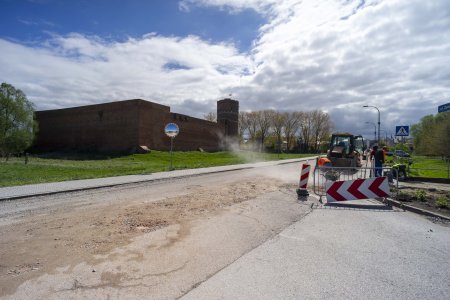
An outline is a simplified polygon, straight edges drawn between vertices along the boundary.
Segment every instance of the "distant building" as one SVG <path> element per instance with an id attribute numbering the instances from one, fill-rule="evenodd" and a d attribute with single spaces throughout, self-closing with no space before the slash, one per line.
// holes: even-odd
<path id="1" fill-rule="evenodd" d="M 184 151 L 202 149 L 206 151 L 216 151 L 224 149 L 224 139 L 236 139 L 238 135 L 239 102 L 231 99 L 224 99 L 217 102 L 217 123 L 176 113 L 170 112 L 170 107 L 139 99 L 128 100 L 62 109 L 41 111 L 36 111 L 36 119 L 39 129 L 33 148 L 38 151 L 73 151 L 124 152 L 139 152 L 146 149 L 165 150 L 170 150 L 170 138 L 165 135 L 164 128 L 167 123 L 176 123 L 181 131 L 174 141 L 174 149 Z"/>

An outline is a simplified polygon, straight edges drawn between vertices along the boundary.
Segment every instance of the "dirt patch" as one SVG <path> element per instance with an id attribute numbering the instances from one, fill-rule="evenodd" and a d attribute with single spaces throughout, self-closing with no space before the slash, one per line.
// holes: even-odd
<path id="1" fill-rule="evenodd" d="M 168 198 L 155 202 L 149 202 L 142 198 L 142 204 L 128 204 L 125 198 L 120 204 L 98 207 L 85 207 L 75 210 L 33 215 L 16 224 L 0 227 L 1 240 L 0 245 L 0 295 L 12 294 L 20 284 L 29 279 L 34 278 L 46 273 L 52 273 L 59 267 L 69 266 L 67 273 L 79 263 L 83 262 L 95 264 L 103 261 L 107 258 L 98 258 L 97 254 L 106 254 L 117 247 L 126 245 L 138 235 L 172 225 L 218 213 L 234 204 L 253 199 L 262 194 L 272 192 L 285 185 L 283 182 L 262 177 L 254 179 L 211 187 L 189 186 L 189 194 Z M 189 233 L 189 228 L 185 228 L 183 234 L 177 235 L 178 240 Z"/>
<path id="2" fill-rule="evenodd" d="M 435 188 L 431 188 L 425 189 L 426 188 L 406 187 L 402 187 L 399 191 L 396 199 L 408 205 L 423 209 L 443 215 L 450 217 L 450 193 L 445 190 L 440 190 Z"/>

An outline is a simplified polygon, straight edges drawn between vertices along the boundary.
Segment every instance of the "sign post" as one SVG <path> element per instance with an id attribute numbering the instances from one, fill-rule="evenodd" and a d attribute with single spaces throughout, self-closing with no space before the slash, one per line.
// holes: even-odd
<path id="1" fill-rule="evenodd" d="M 177 124 L 173 123 L 168 123 L 165 127 L 165 134 L 169 137 L 171 138 L 170 155 L 171 160 L 170 161 L 170 166 L 169 171 L 173 170 L 173 143 L 174 139 L 178 134 L 179 132 L 179 128 Z"/>
<path id="2" fill-rule="evenodd" d="M 409 126 L 405 126 L 407 125 L 403 126 L 396 126 L 395 135 L 401 137 L 401 150 L 404 150 L 404 147 L 405 137 L 409 136 Z"/>

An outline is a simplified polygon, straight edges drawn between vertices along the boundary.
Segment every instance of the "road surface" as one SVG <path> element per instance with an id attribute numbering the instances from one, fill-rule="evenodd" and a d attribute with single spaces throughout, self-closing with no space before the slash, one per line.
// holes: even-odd
<path id="1" fill-rule="evenodd" d="M 409 213 L 398 211 L 372 211 L 329 209 L 320 208 L 318 200 L 312 196 L 303 202 L 297 201 L 295 191 L 301 169 L 297 163 L 147 183 L 133 184 L 118 187 L 0 202 L 0 295 L 2 299 L 176 299 L 184 296 L 188 299 L 241 298 L 291 299 L 306 298 L 365 298 L 379 295 L 389 298 L 448 298 L 448 278 L 449 228 Z"/>
<path id="2" fill-rule="evenodd" d="M 182 300 L 195 299 L 450 299 L 450 227 L 432 223 L 426 219 L 408 212 L 396 211 L 347 210 L 339 209 L 317 209 L 259 247 L 248 253 L 186 295 Z"/>

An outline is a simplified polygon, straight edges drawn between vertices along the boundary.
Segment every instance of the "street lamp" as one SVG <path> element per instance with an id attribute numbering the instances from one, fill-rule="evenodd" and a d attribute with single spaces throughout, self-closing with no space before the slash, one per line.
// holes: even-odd
<path id="1" fill-rule="evenodd" d="M 372 124 L 374 127 L 374 140 L 378 139 L 377 138 L 376 133 L 376 127 L 375 123 L 371 122 L 364 122 L 367 124 Z"/>
<path id="2" fill-rule="evenodd" d="M 377 109 L 378 113 L 378 145 L 380 142 L 380 109 L 379 111 L 378 107 L 367 105 L 362 106 L 365 108 L 371 107 Z"/>

